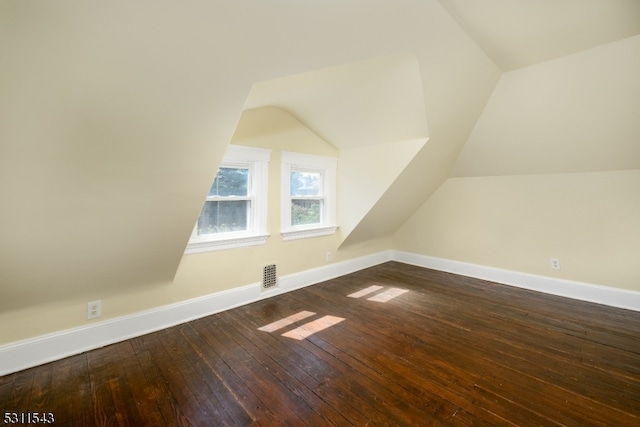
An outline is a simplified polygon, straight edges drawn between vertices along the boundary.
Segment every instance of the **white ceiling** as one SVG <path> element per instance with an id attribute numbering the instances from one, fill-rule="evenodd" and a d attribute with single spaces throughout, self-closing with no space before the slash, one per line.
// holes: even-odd
<path id="1" fill-rule="evenodd" d="M 503 71 L 516 69 L 581 51 L 638 34 L 640 34 L 640 0 L 437 0 L 459 24 Z"/>

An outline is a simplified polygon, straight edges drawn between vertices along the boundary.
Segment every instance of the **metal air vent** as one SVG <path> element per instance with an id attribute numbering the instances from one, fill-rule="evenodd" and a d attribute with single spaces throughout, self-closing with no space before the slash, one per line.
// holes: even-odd
<path id="1" fill-rule="evenodd" d="M 278 283 L 276 269 L 276 264 L 272 264 L 264 266 L 263 271 L 262 290 L 270 289 L 278 286 Z"/>

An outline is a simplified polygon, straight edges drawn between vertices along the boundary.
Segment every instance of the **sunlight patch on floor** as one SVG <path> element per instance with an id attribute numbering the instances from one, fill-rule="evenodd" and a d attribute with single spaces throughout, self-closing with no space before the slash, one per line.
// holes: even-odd
<path id="1" fill-rule="evenodd" d="M 313 321 L 307 323 L 297 328 L 287 332 L 281 335 L 286 337 L 291 338 L 298 340 L 302 340 L 318 332 L 328 328 L 337 324 L 345 320 L 345 318 L 328 315 Z"/>
<path id="2" fill-rule="evenodd" d="M 296 322 L 312 316 L 317 313 L 306 311 L 302 311 L 272 323 L 258 328 L 258 330 L 268 332 L 273 332 L 293 324 Z"/>
<path id="3" fill-rule="evenodd" d="M 403 294 L 409 291 L 406 289 L 394 288 L 390 288 L 381 293 L 378 294 L 369 298 L 367 300 L 378 302 L 386 302 Z"/>
<path id="4" fill-rule="evenodd" d="M 373 285 L 357 292 L 348 295 L 348 297 L 353 298 L 359 298 L 372 293 L 379 291 L 379 290 L 383 289 L 383 286 Z"/>
<path id="5" fill-rule="evenodd" d="M 373 285 L 356 292 L 350 294 L 346 297 L 355 298 L 359 298 L 378 292 L 377 294 L 370 297 L 366 299 L 370 301 L 381 302 L 387 302 L 392 299 L 397 297 L 409 291 L 407 289 L 395 288 L 389 288 L 381 292 L 379 291 L 385 288 L 382 286 L 377 285 Z"/>

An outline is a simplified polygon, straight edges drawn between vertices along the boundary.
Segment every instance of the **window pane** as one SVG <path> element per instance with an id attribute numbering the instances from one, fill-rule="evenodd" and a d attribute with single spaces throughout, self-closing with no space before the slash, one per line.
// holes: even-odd
<path id="1" fill-rule="evenodd" d="M 209 196 L 248 196 L 249 168 L 219 168 L 216 178 L 209 192 Z"/>
<path id="2" fill-rule="evenodd" d="M 322 190 L 321 186 L 322 180 L 322 172 L 310 172 L 292 171 L 290 177 L 290 186 L 291 196 L 315 196 L 322 195 Z"/>
<path id="3" fill-rule="evenodd" d="M 198 221 L 197 230 L 198 235 L 238 231 L 242 231 L 247 230 L 248 223 L 249 201 L 243 200 L 239 201 L 206 201 Z"/>
<path id="4" fill-rule="evenodd" d="M 293 199 L 291 202 L 291 219 L 292 225 L 296 225 L 317 224 L 321 223 L 322 218 L 321 217 L 322 200 L 300 200 Z"/>

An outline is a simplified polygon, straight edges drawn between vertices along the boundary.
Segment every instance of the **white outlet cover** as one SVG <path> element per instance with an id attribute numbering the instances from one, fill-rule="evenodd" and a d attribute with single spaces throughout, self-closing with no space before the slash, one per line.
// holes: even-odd
<path id="1" fill-rule="evenodd" d="M 101 300 L 96 300 L 98 301 L 94 301 L 87 303 L 87 318 L 88 320 L 101 317 Z"/>

